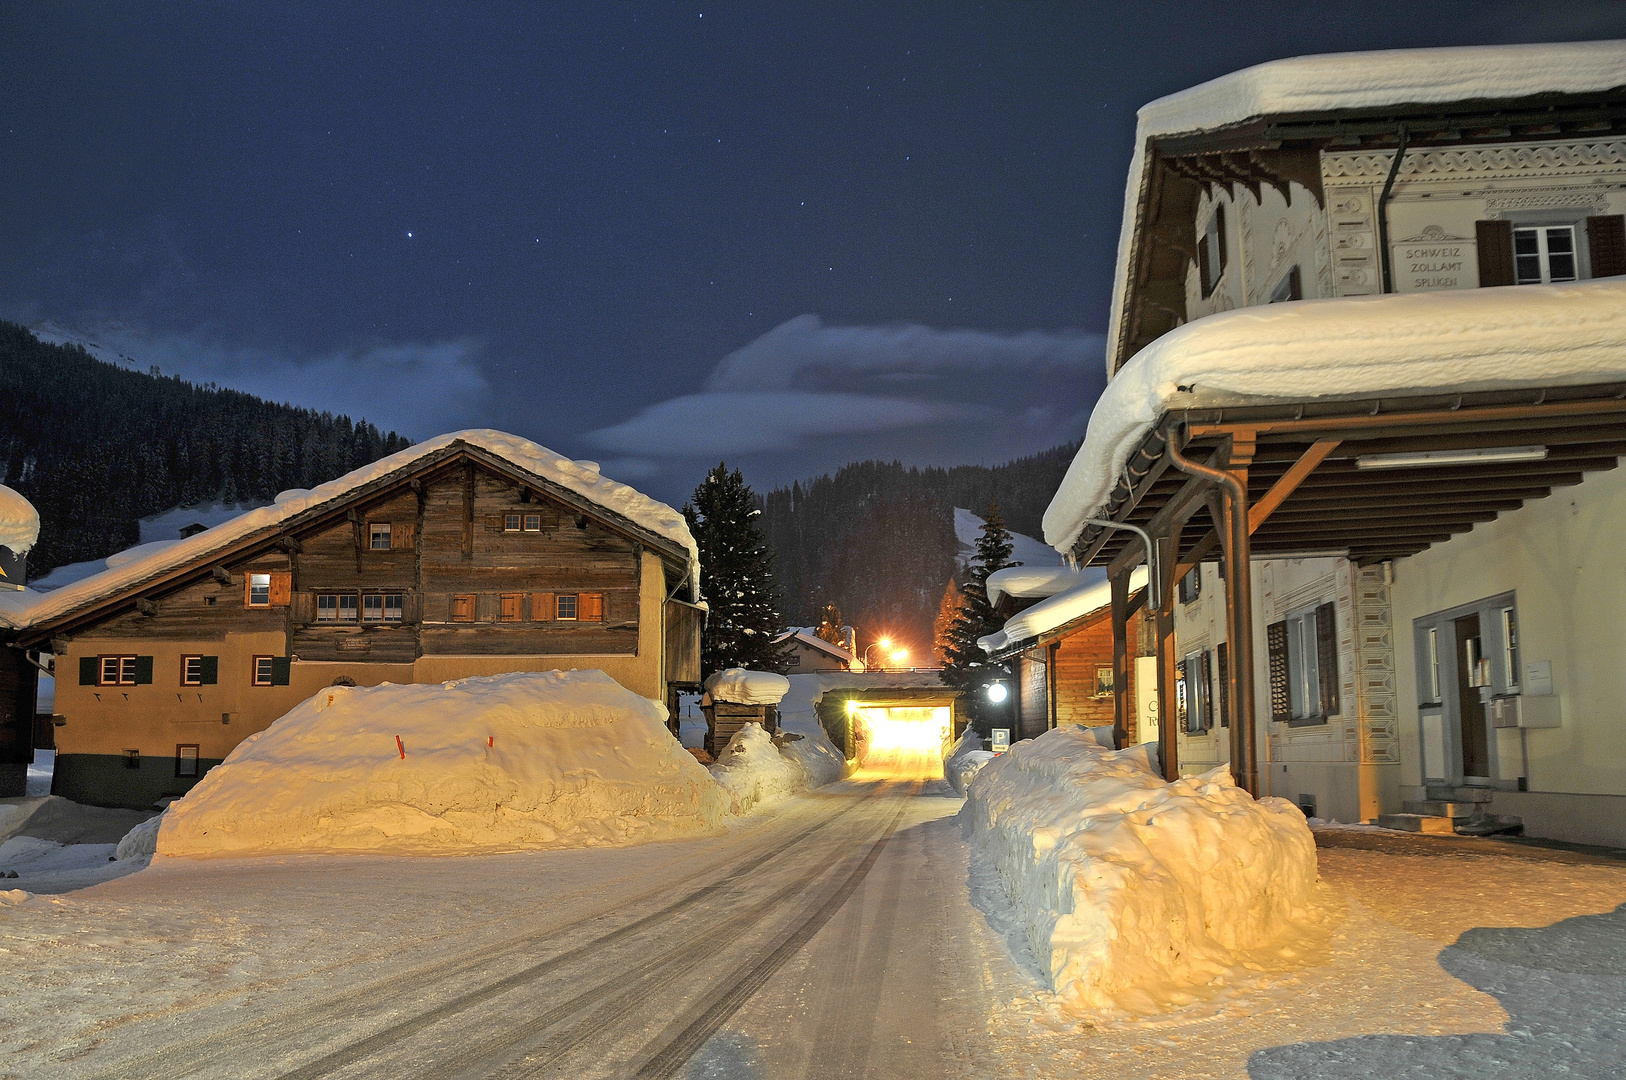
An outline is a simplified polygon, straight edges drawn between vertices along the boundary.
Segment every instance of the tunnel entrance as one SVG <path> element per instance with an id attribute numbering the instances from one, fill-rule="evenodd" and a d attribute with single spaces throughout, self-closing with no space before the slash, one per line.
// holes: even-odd
<path id="1" fill-rule="evenodd" d="M 852 712 L 852 734 L 857 766 L 854 777 L 858 779 L 893 779 L 928 780 L 942 778 L 943 760 L 951 736 L 953 711 L 947 706 L 868 706 L 855 703 Z"/>

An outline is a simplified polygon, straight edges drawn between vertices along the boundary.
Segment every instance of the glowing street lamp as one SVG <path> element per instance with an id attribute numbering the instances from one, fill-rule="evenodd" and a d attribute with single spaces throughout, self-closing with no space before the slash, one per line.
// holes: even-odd
<path id="1" fill-rule="evenodd" d="M 863 661 L 866 669 L 870 668 L 870 652 L 878 647 L 884 650 L 890 649 L 892 644 L 889 638 L 884 637 L 872 643 L 864 652 Z"/>
<path id="2" fill-rule="evenodd" d="M 997 704 L 1004 702 L 1008 696 L 1008 691 L 1005 685 L 999 681 L 986 685 L 985 691 L 986 695 L 990 702 Z"/>

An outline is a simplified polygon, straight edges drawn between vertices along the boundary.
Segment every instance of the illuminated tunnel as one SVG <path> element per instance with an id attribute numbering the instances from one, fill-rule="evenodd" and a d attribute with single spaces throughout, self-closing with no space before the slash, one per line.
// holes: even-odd
<path id="1" fill-rule="evenodd" d="M 840 690 L 827 693 L 817 708 L 826 729 L 837 746 L 843 749 L 857 779 L 931 779 L 941 777 L 943 754 L 955 735 L 954 710 L 955 691 L 941 685 L 933 687 Z"/>

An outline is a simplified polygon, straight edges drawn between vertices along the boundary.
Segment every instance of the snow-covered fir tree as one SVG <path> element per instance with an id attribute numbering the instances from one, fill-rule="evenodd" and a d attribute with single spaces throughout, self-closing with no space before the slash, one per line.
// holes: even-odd
<path id="1" fill-rule="evenodd" d="M 966 702 L 974 716 L 982 720 L 987 704 L 981 690 L 989 683 L 1008 674 L 1006 665 L 992 663 L 978 644 L 979 638 L 997 632 L 1002 626 L 987 596 L 986 581 L 991 573 L 1013 564 L 1009 559 L 1014 547 L 996 502 L 991 501 L 983 514 L 984 521 L 976 549 L 962 578 L 960 610 L 947 629 L 943 650 L 943 682 L 967 694 Z"/>
<path id="2" fill-rule="evenodd" d="M 702 677 L 730 666 L 781 672 L 789 666 L 789 646 L 774 645 L 773 639 L 784 629 L 769 551 L 755 519 L 762 513 L 740 472 L 721 463 L 710 471 L 682 509 L 698 546 L 702 570 L 702 593 L 710 610 L 702 640 Z"/>

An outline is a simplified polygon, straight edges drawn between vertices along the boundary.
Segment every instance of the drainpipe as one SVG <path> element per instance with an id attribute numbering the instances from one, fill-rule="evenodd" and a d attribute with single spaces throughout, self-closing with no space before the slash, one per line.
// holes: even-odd
<path id="1" fill-rule="evenodd" d="M 1223 490 L 1226 504 L 1225 522 L 1220 525 L 1230 531 L 1226 546 L 1227 584 L 1230 594 L 1228 629 L 1232 691 L 1233 766 L 1240 767 L 1239 784 L 1251 794 L 1258 795 L 1258 762 L 1255 750 L 1255 704 L 1254 699 L 1250 551 L 1251 539 L 1248 526 L 1247 492 L 1241 482 L 1229 472 L 1192 461 L 1182 456 L 1179 449 L 1180 440 L 1170 439 L 1166 451 L 1172 464 L 1183 473 L 1211 481 Z"/>
<path id="2" fill-rule="evenodd" d="M 1394 158 L 1376 207 L 1376 216 L 1382 275 L 1382 291 L 1386 294 L 1393 292 L 1390 244 L 1388 240 L 1387 205 L 1402 161 L 1409 144 L 1409 131 L 1404 123 L 1398 126 L 1398 143 Z"/>

